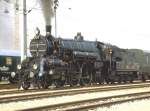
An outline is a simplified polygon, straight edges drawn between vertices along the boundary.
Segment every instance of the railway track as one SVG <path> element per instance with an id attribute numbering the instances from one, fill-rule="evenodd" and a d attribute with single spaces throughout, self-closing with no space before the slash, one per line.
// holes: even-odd
<path id="1" fill-rule="evenodd" d="M 15 88 L 18 86 L 14 85 L 16 86 L 12 85 L 15 87 L 9 88 L 7 90 L 7 86 L 11 87 L 11 84 L 4 84 L 3 88 L 4 87 L 5 87 L 4 89 L 0 89 L 0 97 L 1 95 L 16 94 L 24 93 L 35 92 L 42 92 L 51 90 L 55 92 L 56 91 L 57 93 L 57 91 L 72 90 L 84 89 L 99 88 L 97 89 L 101 88 L 105 88 L 109 87 L 107 88 L 111 87 L 114 88 L 112 87 L 116 87 L 120 86 L 118 87 L 125 86 L 137 85 L 142 84 L 140 85 L 144 84 L 143 85 L 147 84 L 147 85 L 149 84 L 150 86 L 150 82 L 149 81 L 144 83 L 140 82 L 133 83 L 131 84 L 132 83 L 124 84 L 111 84 L 107 85 L 109 84 L 101 85 L 95 85 L 83 87 L 78 86 L 74 87 L 70 87 L 58 88 L 41 89 L 36 89 L 22 90 Z"/>
<path id="2" fill-rule="evenodd" d="M 17 85 L 15 84 L 3 83 L 1 83 L 0 86 L 0 90 L 3 89 L 8 89 L 17 88 Z"/>
<path id="3" fill-rule="evenodd" d="M 2 95 L 2 94 L 1 92 L 0 99 L 0 103 L 4 103 L 13 102 L 29 100 L 45 98 L 52 97 L 64 96 L 69 95 L 73 95 L 87 93 L 98 92 L 111 91 L 116 90 L 131 89 L 138 88 L 149 87 L 150 85 L 150 83 L 146 83 L 144 84 L 135 84 L 123 85 L 111 86 L 95 87 L 83 88 L 62 90 L 44 90 L 42 91 L 30 90 L 30 92 L 25 92 L 24 90 L 20 91 L 19 90 L 17 94 L 13 93 L 15 94 L 10 94 Z"/>
<path id="4" fill-rule="evenodd" d="M 32 90 L 32 88 L 28 90 L 22 90 L 18 89 L 16 84 L 0 84 L 0 95 L 15 94 L 23 93 L 34 92 L 41 91 L 56 90 L 66 90 L 70 89 L 73 90 L 71 89 L 84 88 L 80 86 L 73 87 L 65 86 L 67 87 L 59 88 L 51 87 L 48 89 L 35 89 L 33 88 Z M 121 84 L 105 84 L 101 85 L 97 84 L 95 85 L 83 87 L 85 88 L 89 88 L 93 87 L 91 88 L 98 87 L 98 88 L 101 87 L 111 87 L 115 86 L 113 87 L 117 86 L 115 87 L 120 86 L 129 85 L 144 84 L 150 84 L 150 81 L 144 82 L 145 83 L 137 81 L 133 83 Z"/>
<path id="5" fill-rule="evenodd" d="M 88 109 L 91 109 L 104 106 L 108 106 L 116 104 L 122 104 L 120 103 L 131 101 L 145 99 L 150 98 L 150 91 L 146 92 L 135 93 L 127 94 L 112 96 L 98 98 L 83 100 L 79 101 L 75 101 L 66 103 L 57 104 L 53 105 L 49 105 L 40 107 L 31 108 L 20 110 L 18 111 L 50 111 L 54 110 L 61 111 L 79 111 L 84 110 L 84 111 Z"/>

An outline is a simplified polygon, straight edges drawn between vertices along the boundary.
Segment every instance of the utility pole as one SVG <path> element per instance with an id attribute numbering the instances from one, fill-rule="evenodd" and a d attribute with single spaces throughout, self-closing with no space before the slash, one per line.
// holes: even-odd
<path id="1" fill-rule="evenodd" d="M 27 15 L 26 4 L 26 0 L 23 0 L 23 38 L 21 38 L 22 41 L 21 48 L 22 46 L 21 51 L 21 61 L 23 61 L 27 56 Z"/>
<path id="2" fill-rule="evenodd" d="M 57 37 L 57 10 L 56 12 L 58 5 L 58 0 L 54 0 L 54 10 L 55 22 L 55 37 Z"/>

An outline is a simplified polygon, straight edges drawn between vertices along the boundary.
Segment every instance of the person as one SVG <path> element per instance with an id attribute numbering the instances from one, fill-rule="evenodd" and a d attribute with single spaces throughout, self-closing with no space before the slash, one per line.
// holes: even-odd
<path id="1" fill-rule="evenodd" d="M 76 40 L 83 40 L 83 35 L 82 37 L 81 32 L 78 32 L 76 36 L 73 38 Z"/>

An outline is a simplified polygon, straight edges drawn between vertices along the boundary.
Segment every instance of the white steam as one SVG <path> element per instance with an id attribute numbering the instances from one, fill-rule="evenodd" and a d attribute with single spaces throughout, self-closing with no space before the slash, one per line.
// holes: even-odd
<path id="1" fill-rule="evenodd" d="M 52 0 L 40 0 L 39 2 L 41 6 L 43 11 L 43 15 L 45 20 L 46 25 L 51 25 L 52 18 L 54 14 L 54 1 Z"/>

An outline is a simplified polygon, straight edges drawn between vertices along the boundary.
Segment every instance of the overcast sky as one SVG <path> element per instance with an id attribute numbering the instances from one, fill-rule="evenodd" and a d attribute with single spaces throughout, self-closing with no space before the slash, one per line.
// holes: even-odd
<path id="1" fill-rule="evenodd" d="M 81 31 L 85 37 L 85 39 L 91 40 L 95 40 L 96 38 L 101 41 L 108 42 L 112 43 L 124 48 L 138 48 L 148 50 L 150 50 L 150 1 L 148 0 L 63 0 L 60 5 L 59 9 L 60 13 L 59 14 L 61 19 L 58 20 L 59 30 L 60 35 L 64 36 L 71 35 L 77 31 Z M 69 11 L 68 8 L 72 8 Z"/>
<path id="2" fill-rule="evenodd" d="M 62 37 L 63 38 L 73 38 L 74 36 L 77 32 L 81 32 L 85 39 L 88 40 L 93 40 L 93 41 L 97 39 L 100 41 L 113 44 L 118 46 L 122 48 L 135 48 L 139 49 L 150 50 L 150 0 L 59 0 L 59 6 L 57 12 L 57 19 L 58 35 Z M 33 16 L 34 12 L 39 13 L 40 11 L 38 12 L 37 10 L 32 12 L 29 16 L 30 21 L 37 19 L 37 16 Z M 40 20 L 37 25 L 35 21 L 34 25 L 38 26 L 42 26 L 43 22 Z M 30 23 L 28 26 L 31 25 Z"/>

